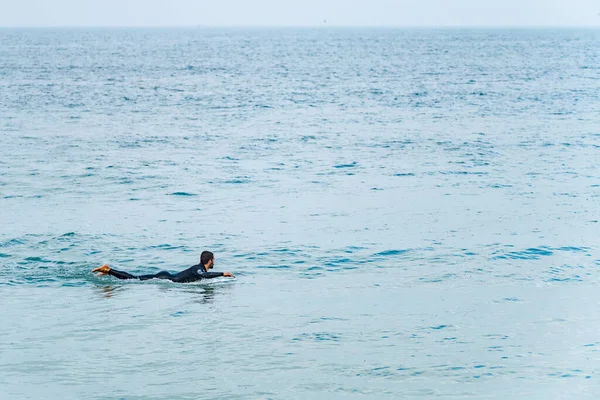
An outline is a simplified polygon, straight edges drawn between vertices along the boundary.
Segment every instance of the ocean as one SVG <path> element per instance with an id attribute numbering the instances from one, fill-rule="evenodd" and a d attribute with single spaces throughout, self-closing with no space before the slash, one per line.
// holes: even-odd
<path id="1" fill-rule="evenodd" d="M 263 28 L 91 29 L 0 29 L 0 399 L 344 399 L 348 398 L 539 399 L 596 398 L 600 385 L 598 372 L 600 283 L 600 29 L 471 29 Z M 215 252 L 215 269 L 237 275 L 188 285 L 161 281 L 123 281 L 89 272 L 102 264 L 133 273 L 176 272 L 198 263 L 203 249 Z"/>

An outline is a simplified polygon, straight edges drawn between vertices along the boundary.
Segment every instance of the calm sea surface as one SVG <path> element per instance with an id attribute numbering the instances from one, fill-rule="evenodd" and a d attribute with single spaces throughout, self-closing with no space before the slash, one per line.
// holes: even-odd
<path id="1" fill-rule="evenodd" d="M 0 29 L 0 399 L 343 399 L 347 398 L 542 399 L 597 398 L 600 383 L 600 30 L 170 29 Z M 197 263 L 204 248 L 216 253 L 216 270 L 233 272 L 237 279 L 185 285 L 162 281 L 131 282 L 91 275 L 90 270 L 104 263 L 136 274 L 181 270 Z"/>

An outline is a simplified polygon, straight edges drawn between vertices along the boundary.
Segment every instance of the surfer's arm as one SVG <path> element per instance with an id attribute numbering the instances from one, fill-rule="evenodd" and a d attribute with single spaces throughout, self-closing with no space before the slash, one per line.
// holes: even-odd
<path id="1" fill-rule="evenodd" d="M 224 276 L 224 273 L 218 272 L 206 272 L 204 273 L 200 273 L 201 279 L 211 279 Z"/>
<path id="2" fill-rule="evenodd" d="M 229 272 L 207 272 L 199 274 L 202 278 L 203 279 L 210 279 L 220 277 L 235 277 Z"/>

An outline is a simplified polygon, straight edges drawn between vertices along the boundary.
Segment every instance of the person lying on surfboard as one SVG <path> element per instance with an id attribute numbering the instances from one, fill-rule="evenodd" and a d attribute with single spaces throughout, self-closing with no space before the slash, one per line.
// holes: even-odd
<path id="1" fill-rule="evenodd" d="M 97 276 L 106 275 L 110 275 L 120 279 L 137 279 L 141 280 L 158 279 L 166 279 L 180 283 L 187 283 L 206 279 L 210 279 L 218 277 L 230 277 L 234 278 L 233 274 L 229 272 L 207 272 L 214 267 L 214 256 L 212 252 L 204 250 L 201 254 L 200 263 L 176 274 L 171 273 L 166 271 L 162 271 L 155 274 L 143 275 L 135 276 L 126 272 L 116 270 L 111 268 L 106 264 L 92 270 L 92 273 L 97 273 Z"/>

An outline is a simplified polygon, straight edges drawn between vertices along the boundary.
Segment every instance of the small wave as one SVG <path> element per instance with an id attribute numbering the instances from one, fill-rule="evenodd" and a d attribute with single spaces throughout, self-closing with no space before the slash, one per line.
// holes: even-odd
<path id="1" fill-rule="evenodd" d="M 395 250 L 388 250 L 376 253 L 374 256 L 379 256 L 384 257 L 400 255 L 407 253 L 410 250 L 402 249 L 399 249 Z"/>
<path id="2" fill-rule="evenodd" d="M 169 195 L 174 196 L 197 196 L 197 194 L 186 192 L 174 192 L 169 194 Z"/>
<path id="3" fill-rule="evenodd" d="M 491 257 L 495 260 L 510 259 L 516 259 L 533 260 L 538 259 L 545 256 L 551 256 L 553 253 L 552 249 L 545 247 L 538 248 L 529 248 L 522 251 L 517 251 L 511 252 Z"/>
<path id="4" fill-rule="evenodd" d="M 450 327 L 451 326 L 447 325 L 442 324 L 442 325 L 435 326 L 431 326 L 430 329 L 435 330 L 440 330 L 445 329 Z"/>
<path id="5" fill-rule="evenodd" d="M 580 247 L 567 246 L 563 247 L 559 247 L 555 249 L 559 251 L 576 252 L 585 252 L 590 251 L 590 248 L 586 247 Z"/>
<path id="6" fill-rule="evenodd" d="M 488 173 L 486 172 L 481 172 L 461 171 L 442 171 L 438 173 L 442 175 L 488 175 Z"/>
<path id="7" fill-rule="evenodd" d="M 555 248 L 544 246 L 529 248 L 519 251 L 512 251 L 504 253 L 501 251 L 496 251 L 492 257 L 493 260 L 513 259 L 534 260 L 540 259 L 542 257 L 552 256 L 556 252 L 574 252 L 576 253 L 589 252 L 590 248 L 586 247 L 564 246 Z"/>
<path id="8" fill-rule="evenodd" d="M 23 240 L 14 238 L 15 239 L 11 239 L 5 242 L 0 243 L 0 247 L 8 247 L 22 244 L 26 243 Z"/>
<path id="9" fill-rule="evenodd" d="M 333 167 L 337 169 L 348 168 L 353 168 L 357 166 L 358 165 L 356 161 L 353 162 L 348 164 L 342 164 L 336 165 Z"/>
<path id="10" fill-rule="evenodd" d="M 251 180 L 247 179 L 230 179 L 232 180 L 227 180 L 222 183 L 229 184 L 246 184 L 251 182 Z"/>
<path id="11" fill-rule="evenodd" d="M 589 276 L 592 274 L 589 272 L 585 272 L 584 266 L 578 265 L 562 265 L 560 266 L 554 266 L 549 268 L 547 272 L 550 276 L 550 278 L 546 279 L 546 282 L 562 282 L 575 281 L 579 282 L 583 281 L 583 276 Z"/>
<path id="12" fill-rule="evenodd" d="M 320 342 L 321 341 L 330 341 L 339 342 L 341 339 L 341 334 L 337 333 L 321 332 L 314 333 L 304 333 L 292 339 L 295 341 L 302 341 L 307 340 Z"/>
<path id="13" fill-rule="evenodd" d="M 324 263 L 323 265 L 331 267 L 338 266 L 338 265 L 354 263 L 354 261 L 350 259 L 346 258 L 336 258 L 338 259 L 333 259 Z"/>
<path id="14" fill-rule="evenodd" d="M 26 257 L 23 261 L 32 262 L 51 263 L 52 261 L 45 259 L 41 257 L 36 256 L 32 256 L 30 257 Z"/>
<path id="15" fill-rule="evenodd" d="M 259 266 L 256 268 L 267 269 L 290 269 L 290 266 L 288 265 L 261 265 L 263 266 Z"/>

